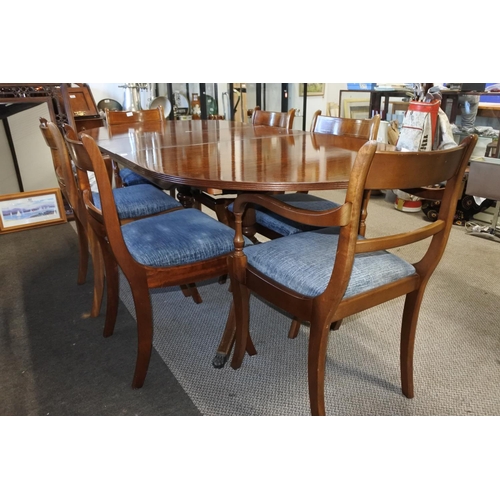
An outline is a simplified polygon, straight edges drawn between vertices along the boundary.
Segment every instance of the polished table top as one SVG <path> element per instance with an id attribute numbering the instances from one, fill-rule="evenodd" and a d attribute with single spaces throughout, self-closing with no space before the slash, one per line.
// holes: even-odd
<path id="1" fill-rule="evenodd" d="M 365 141 L 353 138 L 343 137 L 263 126 L 255 126 L 223 120 L 172 121 L 141 123 L 99 128 L 82 132 L 94 138 L 102 152 L 162 187 L 175 184 L 200 188 L 212 188 L 247 191 L 301 191 L 345 188 L 356 153 Z"/>

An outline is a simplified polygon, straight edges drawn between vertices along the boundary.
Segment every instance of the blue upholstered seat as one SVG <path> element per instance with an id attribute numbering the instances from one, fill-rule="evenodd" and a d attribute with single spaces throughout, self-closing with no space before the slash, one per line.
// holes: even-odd
<path id="1" fill-rule="evenodd" d="M 305 231 L 318 229 L 318 227 L 304 224 L 287 219 L 264 208 L 256 208 L 255 211 L 256 222 L 262 226 L 284 236 L 287 236 Z M 312 195 L 304 193 L 288 193 L 275 195 L 273 197 L 295 207 L 303 209 L 319 211 L 336 208 L 341 205 L 334 202 Z M 234 206 L 231 204 L 228 208 L 232 211 Z"/>
<path id="2" fill-rule="evenodd" d="M 307 297 L 315 297 L 324 292 L 332 273 L 339 236 L 339 228 L 333 227 L 300 233 L 284 238 L 279 238 L 259 245 L 255 245 L 244 249 L 249 264 L 275 281 Z M 355 255 L 351 277 L 344 298 L 353 296 L 416 273 L 413 266 L 393 254 L 386 251 L 378 251 Z"/>
<path id="3" fill-rule="evenodd" d="M 180 203 L 157 187 L 149 184 L 143 184 L 120 188 L 113 189 L 113 194 L 119 218 L 124 219 L 143 217 L 182 206 Z M 93 192 L 94 203 L 97 208 L 101 209 L 100 197 L 98 193 Z"/>
<path id="4" fill-rule="evenodd" d="M 234 231 L 229 227 L 196 209 L 185 209 L 135 221 L 121 227 L 123 237 L 129 251 L 135 260 L 144 265 L 155 267 L 166 267 L 192 263 L 212 258 L 232 252 L 234 248 Z M 245 246 L 253 244 L 245 238 Z"/>
<path id="5" fill-rule="evenodd" d="M 123 186 L 129 186 L 141 184 L 149 184 L 154 185 L 150 181 L 128 168 L 124 168 L 120 170 L 119 174 L 122 180 Z"/>

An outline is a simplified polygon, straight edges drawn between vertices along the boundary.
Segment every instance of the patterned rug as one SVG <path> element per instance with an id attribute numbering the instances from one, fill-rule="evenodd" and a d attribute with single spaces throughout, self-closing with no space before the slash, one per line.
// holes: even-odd
<path id="1" fill-rule="evenodd" d="M 500 353 L 499 312 L 500 284 L 492 262 L 500 260 L 500 244 L 469 236 L 463 228 L 454 226 L 445 255 L 429 284 L 423 302 L 417 333 L 415 352 L 415 396 L 411 401 L 401 394 L 399 372 L 399 332 L 403 302 L 401 298 L 345 319 L 340 330 L 330 334 L 326 367 L 326 406 L 328 415 L 500 415 Z M 307 380 L 307 352 L 308 328 L 303 326 L 296 340 L 288 339 L 289 317 L 253 296 L 251 302 L 251 333 L 258 355 L 246 357 L 240 370 L 232 370 L 228 364 L 222 369 L 214 369 L 211 363 L 225 325 L 231 298 L 227 285 L 221 285 L 214 281 L 198 284 L 203 303 L 198 305 L 183 296 L 178 287 L 152 291 L 155 328 L 154 347 L 203 415 L 309 415 Z M 398 211 L 382 200 L 374 200 L 370 207 L 370 219 L 388 224 L 397 219 L 409 226 L 422 224 L 422 214 L 407 214 Z M 135 315 L 128 283 L 121 279 L 121 297 L 131 314 Z M 371 232 L 383 231 L 372 224 Z M 413 258 L 422 250 L 417 247 Z"/>

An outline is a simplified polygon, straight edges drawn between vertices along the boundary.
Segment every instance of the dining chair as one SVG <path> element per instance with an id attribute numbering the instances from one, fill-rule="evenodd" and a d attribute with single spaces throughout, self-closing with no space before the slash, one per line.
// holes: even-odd
<path id="1" fill-rule="evenodd" d="M 319 214 L 311 210 L 293 209 L 278 199 L 261 194 L 241 194 L 235 202 L 235 250 L 228 261 L 234 305 L 232 325 L 225 333 L 235 334 L 236 340 L 231 365 L 235 370 L 241 367 L 246 349 L 253 346 L 249 332 L 249 297 L 252 292 L 310 325 L 308 348 L 308 380 L 310 407 L 312 415 L 325 415 L 324 381 L 327 345 L 330 330 L 344 318 L 401 296 L 405 296 L 400 337 L 400 367 L 402 391 L 407 398 L 414 397 L 413 368 L 414 343 L 419 312 L 426 286 L 445 250 L 452 225 L 457 197 L 468 162 L 477 141 L 477 134 L 465 138 L 459 146 L 447 150 L 423 152 L 406 152 L 390 151 L 390 146 L 372 141 L 367 142 L 358 152 L 351 172 L 344 204 Z M 417 189 L 421 192 L 426 190 L 420 186 L 431 186 L 442 182 L 446 183 L 442 204 L 437 220 L 417 229 L 408 231 L 406 221 L 401 220 L 401 227 L 388 227 L 385 235 L 378 237 L 359 236 L 359 223 L 364 193 L 373 189 Z M 256 203 L 293 220 L 322 228 L 294 234 L 249 247 L 243 247 L 242 218 L 247 203 Z M 390 250 L 413 244 L 427 239 L 424 255 L 416 263 L 405 260 L 403 252 Z"/>
<path id="2" fill-rule="evenodd" d="M 203 205 L 213 210 L 220 221 L 231 226 L 232 215 L 228 207 L 232 204 L 237 193 L 235 191 L 212 189 L 204 190 L 193 190 L 193 198 L 199 206 Z M 293 123 L 296 110 L 293 108 L 287 112 L 263 111 L 257 105 L 252 113 L 251 124 L 255 126 L 271 126 L 291 130 Z"/>
<path id="3" fill-rule="evenodd" d="M 149 289 L 177 285 L 184 285 L 216 277 L 227 272 L 227 258 L 233 250 L 234 230 L 195 208 L 187 208 L 135 221 L 125 225 L 120 225 L 116 201 L 99 148 L 90 136 L 82 133 L 81 140 L 89 158 L 96 176 L 100 195 L 100 207 L 96 206 L 89 190 L 84 190 L 84 200 L 90 222 L 95 229 L 101 233 L 105 230 L 106 238 L 101 238 L 105 260 L 113 275 L 111 296 L 117 298 L 118 294 L 118 285 L 116 264 L 120 267 L 130 285 L 136 313 L 138 342 L 136 363 L 132 386 L 139 389 L 143 385 L 147 372 L 151 354 L 153 335 L 153 319 Z"/>
<path id="4" fill-rule="evenodd" d="M 162 105 L 152 109 L 136 111 L 122 111 L 105 108 L 106 121 L 108 126 L 129 124 L 141 122 L 162 122 L 164 118 Z M 149 180 L 126 167 L 122 168 L 114 161 L 114 175 L 116 187 L 136 185 L 137 184 L 152 184 Z"/>
<path id="5" fill-rule="evenodd" d="M 344 118 L 321 115 L 321 110 L 314 113 L 310 127 L 311 134 L 328 134 L 352 139 L 351 143 L 344 143 L 343 147 L 356 150 L 360 148 L 367 140 L 376 140 L 381 117 L 377 115 L 370 119 L 358 119 Z M 284 217 L 267 210 L 255 208 L 255 228 L 257 232 L 270 239 L 293 234 L 314 228 L 295 221 L 291 221 Z M 276 194 L 275 198 L 298 208 L 321 211 L 336 208 L 338 204 L 320 197 L 304 192 Z M 366 207 L 370 196 L 366 193 L 364 211 L 366 215 Z M 364 220 L 359 231 L 364 235 Z"/>
<path id="6" fill-rule="evenodd" d="M 262 110 L 259 106 L 255 106 L 251 119 L 251 124 L 255 126 L 263 125 L 283 128 L 290 130 L 292 129 L 296 110 L 294 107 L 287 112 L 281 112 Z"/>
<path id="7" fill-rule="evenodd" d="M 103 295 L 104 285 L 103 264 L 98 242 L 88 224 L 85 206 L 78 190 L 76 175 L 73 169 L 70 157 L 61 131 L 56 124 L 40 117 L 40 129 L 45 140 L 50 149 L 59 185 L 62 192 L 72 209 L 79 242 L 79 259 L 77 284 L 82 284 L 86 282 L 89 254 L 92 256 L 93 267 L 93 296 L 90 317 L 97 317 L 100 311 Z M 109 163 L 107 167 L 109 171 Z"/>
<path id="8" fill-rule="evenodd" d="M 172 197 L 153 185 L 149 184 L 140 184 L 126 187 L 112 189 L 120 224 L 126 224 L 135 220 L 176 210 L 182 209 L 182 205 Z M 85 190 L 89 191 L 93 204 L 100 209 L 101 203 L 101 194 L 91 190 L 88 174 L 93 171 L 93 165 L 75 131 L 66 123 L 64 129 L 66 133 L 65 140 L 70 156 L 75 164 L 76 170 L 78 192 L 83 204 L 83 194 Z M 192 283 L 181 287 L 185 297 L 191 297 L 197 303 L 202 303 L 196 284 Z M 109 306 L 113 302 L 108 299 L 107 303 L 106 314 L 108 318 L 104 330 L 107 337 L 111 334 L 115 310 Z M 104 229 L 102 228 L 98 231 L 94 231 L 101 251 L 103 246 L 101 239 L 107 237 Z M 102 281 L 105 274 L 106 261 L 101 259 L 99 268 L 97 272 Z M 111 177 L 109 168 L 105 161 L 108 174 L 108 178 L 111 184 Z M 110 274 L 106 272 L 106 278 Z"/>
<path id="9" fill-rule="evenodd" d="M 78 194 L 75 176 L 71 166 L 71 163 L 65 143 L 59 128 L 53 123 L 40 116 L 39 120 L 41 133 L 48 147 L 49 147 L 58 184 L 63 196 L 73 212 L 79 243 L 79 258 L 77 284 L 85 284 L 87 274 L 89 253 L 87 232 L 86 229 L 86 212 L 83 203 Z"/>
<path id="10" fill-rule="evenodd" d="M 319 109 L 313 116 L 310 128 L 313 144 L 316 149 L 321 149 L 321 138 L 327 135 L 342 138 L 341 147 L 352 150 L 358 150 L 367 141 L 376 139 L 380 122 L 380 115 L 375 115 L 370 119 L 360 119 L 342 118 L 322 115 Z M 269 239 L 272 239 L 318 228 L 298 221 L 293 221 L 282 215 L 275 213 L 262 207 L 253 207 L 254 231 Z M 275 199 L 300 209 L 320 211 L 333 209 L 339 206 L 337 203 L 303 191 L 291 193 L 277 193 L 273 195 Z M 370 197 L 370 192 L 365 192 L 360 217 L 359 233 L 364 236 L 366 228 L 367 207 Z M 298 334 L 301 323 L 294 317 L 290 325 L 289 338 L 295 338 Z M 229 204 L 227 210 L 231 215 L 233 210 L 233 204 Z M 228 215 L 228 219 L 233 226 L 234 218 Z"/>

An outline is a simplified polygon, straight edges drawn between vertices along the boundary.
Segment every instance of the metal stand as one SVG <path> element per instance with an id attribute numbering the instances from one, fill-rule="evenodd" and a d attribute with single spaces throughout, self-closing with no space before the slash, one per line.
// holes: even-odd
<path id="1" fill-rule="evenodd" d="M 500 201 L 496 201 L 495 209 L 494 210 L 492 220 L 490 226 L 483 225 L 472 223 L 466 223 L 466 228 L 469 234 L 473 236 L 478 236 L 493 241 L 500 242 L 500 230 L 497 226 L 500 209 Z"/>

